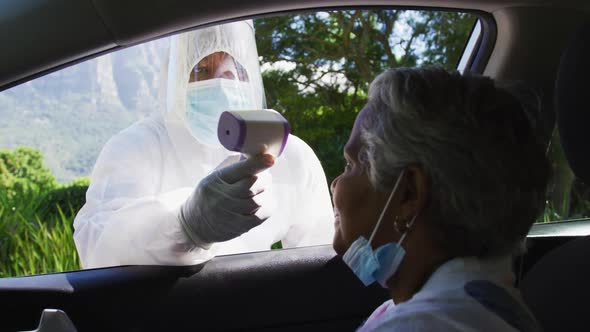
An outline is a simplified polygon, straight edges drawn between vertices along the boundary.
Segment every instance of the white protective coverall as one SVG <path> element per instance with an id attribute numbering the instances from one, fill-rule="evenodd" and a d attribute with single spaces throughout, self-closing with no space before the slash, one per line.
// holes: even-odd
<path id="1" fill-rule="evenodd" d="M 235 154 L 219 146 L 205 145 L 194 138 L 187 124 L 186 99 L 189 74 L 200 60 L 213 53 L 224 52 L 232 56 L 246 70 L 255 104 L 261 109 L 266 107 L 252 22 L 242 21 L 193 31 L 172 37 L 167 67 L 163 72 L 160 110 L 147 119 L 138 122 L 111 138 L 103 148 L 94 167 L 85 203 L 74 221 L 74 240 L 84 268 L 89 268 L 133 264 L 189 265 L 200 263 L 216 255 L 269 250 L 272 244 L 281 239 L 284 248 L 332 243 L 333 233 L 333 212 L 325 176 L 319 161 L 310 147 L 292 134 L 284 151 L 273 167 L 267 170 L 272 179 L 272 192 L 275 198 L 276 208 L 270 218 L 240 236 L 228 241 L 215 243 L 208 249 L 196 246 L 183 231 L 179 221 L 179 210 L 201 180 L 210 173 L 228 157 Z"/>

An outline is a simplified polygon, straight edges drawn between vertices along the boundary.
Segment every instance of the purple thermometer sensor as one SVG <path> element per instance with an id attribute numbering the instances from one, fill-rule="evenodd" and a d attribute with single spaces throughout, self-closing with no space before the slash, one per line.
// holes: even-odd
<path id="1" fill-rule="evenodd" d="M 254 155 L 260 152 L 261 145 L 265 144 L 268 148 L 267 152 L 272 154 L 277 157 L 281 155 L 287 143 L 290 132 L 290 127 L 288 122 L 280 113 L 270 110 L 246 111 L 226 111 L 221 114 L 218 126 L 218 138 L 221 144 L 228 150 L 241 153 L 248 156 Z"/>

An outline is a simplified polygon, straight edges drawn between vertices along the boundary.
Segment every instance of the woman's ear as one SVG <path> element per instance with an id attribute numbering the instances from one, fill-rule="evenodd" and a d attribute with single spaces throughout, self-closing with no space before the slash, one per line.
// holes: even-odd
<path id="1" fill-rule="evenodd" d="M 410 220 L 425 209 L 430 195 L 430 189 L 429 178 L 421 167 L 417 165 L 411 165 L 406 168 L 405 175 L 402 185 L 402 196 L 400 202 L 400 218 L 403 220 Z"/>

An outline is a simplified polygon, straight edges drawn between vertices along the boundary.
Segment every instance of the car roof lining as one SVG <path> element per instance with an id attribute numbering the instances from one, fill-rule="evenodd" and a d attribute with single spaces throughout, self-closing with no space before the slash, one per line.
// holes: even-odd
<path id="1" fill-rule="evenodd" d="M 141 41 L 203 25 L 214 23 L 225 20 L 235 20 L 259 15 L 263 13 L 273 14 L 310 9 L 330 9 L 348 7 L 414 7 L 441 8 L 465 10 L 474 10 L 491 13 L 500 10 L 512 7 L 549 7 L 570 8 L 590 10 L 590 3 L 582 0 L 528 0 L 524 1 L 498 0 L 494 1 L 486 0 L 451 0 L 447 1 L 403 0 L 392 1 L 388 0 L 301 0 L 296 2 L 285 0 L 266 1 L 262 0 L 239 1 L 231 0 L 222 0 L 205 3 L 174 0 L 164 3 L 155 0 L 137 2 L 137 7 L 129 6 L 127 1 L 123 6 L 119 0 L 93 0 L 94 6 L 115 38 L 115 42 L 119 45 L 126 45 L 135 44 Z"/>
<path id="2" fill-rule="evenodd" d="M 117 0 L 38 0 L 35 5 L 17 0 L 9 0 L 0 6 L 0 36 L 7 46 L 1 56 L 0 67 L 0 91 L 55 70 L 107 52 L 197 27 L 222 21 L 301 10 L 321 8 L 325 9 L 346 7 L 405 6 L 416 7 L 457 8 L 497 13 L 517 6 L 541 8 L 551 6 L 589 10 L 590 3 L 583 0 L 494 0 L 460 0 L 444 1 L 405 0 L 395 1 L 373 0 L 306 0 L 295 2 L 288 0 L 252 0 L 248 1 L 220 0 L 213 2 L 184 1 L 130 0 L 121 2 Z"/>

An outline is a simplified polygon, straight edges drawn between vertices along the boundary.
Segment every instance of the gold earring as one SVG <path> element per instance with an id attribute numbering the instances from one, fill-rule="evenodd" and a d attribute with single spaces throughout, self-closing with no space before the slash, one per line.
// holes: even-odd
<path id="1" fill-rule="evenodd" d="M 411 228 L 412 224 L 411 223 L 411 219 L 409 222 L 408 220 L 405 224 L 405 229 L 408 230 Z"/>
<path id="2" fill-rule="evenodd" d="M 398 224 L 399 218 L 399 216 L 395 216 L 394 223 L 394 227 L 397 233 L 398 232 L 400 235 L 402 232 Z"/>

